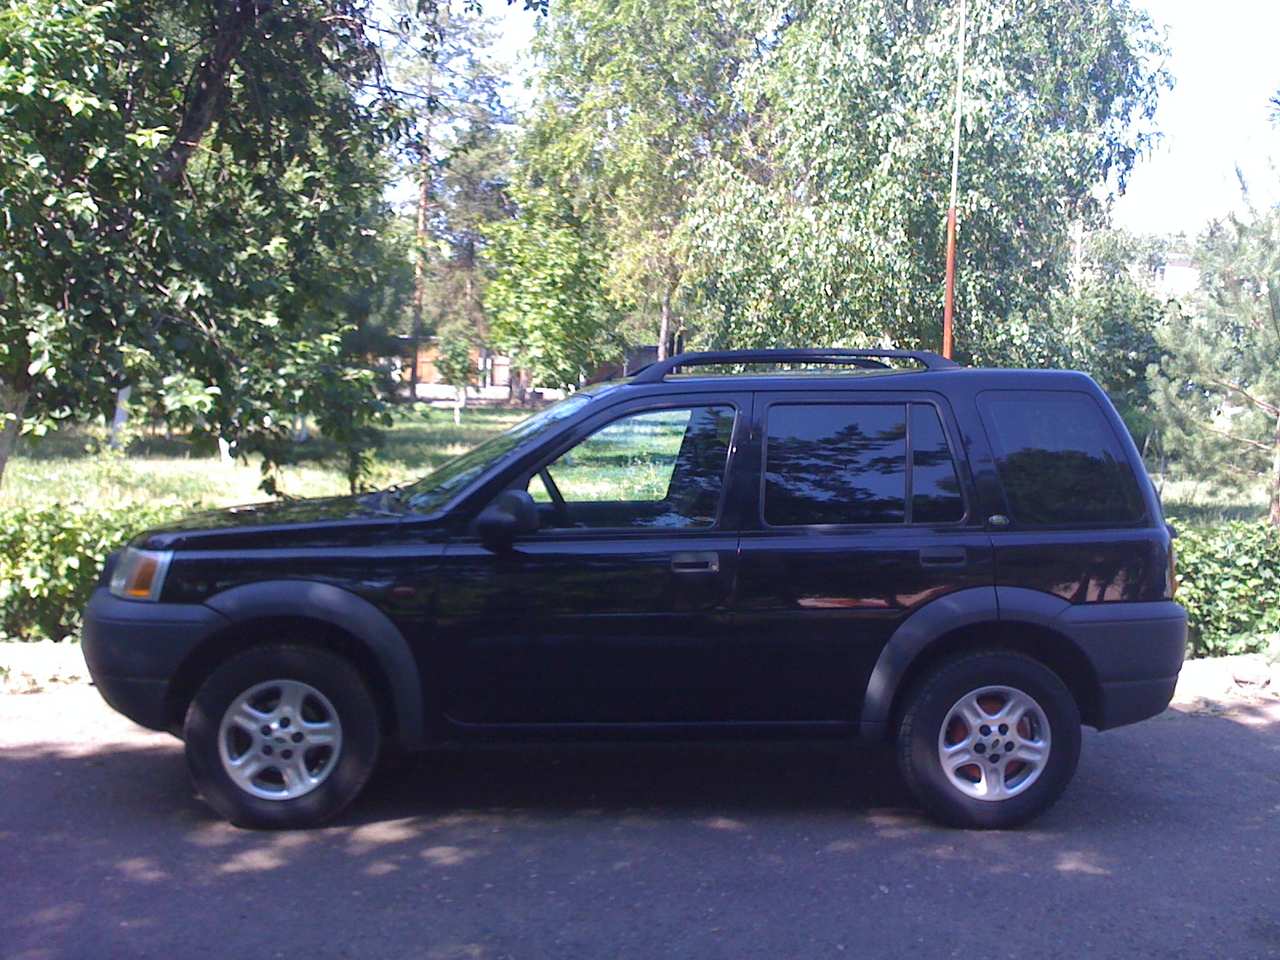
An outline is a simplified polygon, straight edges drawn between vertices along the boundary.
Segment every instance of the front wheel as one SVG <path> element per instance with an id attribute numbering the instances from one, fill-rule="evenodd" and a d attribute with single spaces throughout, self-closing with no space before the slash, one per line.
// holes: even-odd
<path id="1" fill-rule="evenodd" d="M 995 651 L 962 656 L 942 663 L 924 678 L 909 695 L 898 731 L 898 756 L 901 772 L 915 795 L 929 813 L 947 824 L 967 828 L 1000 829 L 1025 823 L 1052 805 L 1062 794 L 1076 769 L 1081 743 L 1079 710 L 1070 692 L 1056 674 L 1038 661 L 1019 654 Z"/>
<path id="2" fill-rule="evenodd" d="M 183 730 L 188 766 L 196 788 L 207 803 L 228 820 L 240 826 L 270 828 L 314 826 L 336 815 L 360 792 L 376 765 L 381 736 L 377 709 L 365 679 L 348 660 L 329 652 L 301 646 L 272 645 L 245 650 L 216 669 L 199 689 L 188 710 Z"/>

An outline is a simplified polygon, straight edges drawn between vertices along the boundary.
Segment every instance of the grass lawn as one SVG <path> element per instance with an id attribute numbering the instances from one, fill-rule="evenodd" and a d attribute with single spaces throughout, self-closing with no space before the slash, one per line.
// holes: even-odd
<path id="1" fill-rule="evenodd" d="M 56 502 L 80 502 L 90 505 L 138 502 L 200 506 L 221 506 L 267 499 L 258 487 L 261 477 L 258 463 L 222 463 L 215 454 L 198 450 L 183 438 L 143 437 L 132 442 L 127 456 L 97 452 L 104 446 L 102 429 L 76 427 L 36 440 L 25 440 L 17 456 L 9 463 L 0 486 L 0 507 L 20 504 L 34 506 Z M 420 408 L 399 414 L 378 455 L 372 485 L 379 486 L 417 479 L 445 461 L 527 417 L 530 410 L 474 407 L 463 412 L 461 425 L 454 426 L 450 410 Z M 315 496 L 347 493 L 347 482 L 324 440 L 317 439 L 302 445 L 309 461 L 281 469 L 281 489 L 291 496 Z"/>
<path id="2" fill-rule="evenodd" d="M 1195 527 L 1210 526 L 1233 520 L 1259 520 L 1265 518 L 1268 512 L 1267 490 L 1261 481 L 1246 489 L 1234 490 L 1221 488 L 1205 481 L 1186 479 L 1168 480 L 1163 484 L 1162 501 L 1166 515 Z M 1160 484 L 1156 477 L 1158 489 Z"/>

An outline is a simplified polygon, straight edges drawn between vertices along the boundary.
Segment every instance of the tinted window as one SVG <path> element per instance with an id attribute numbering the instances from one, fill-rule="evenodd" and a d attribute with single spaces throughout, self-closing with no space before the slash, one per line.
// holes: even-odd
<path id="1" fill-rule="evenodd" d="M 964 514 L 964 505 L 955 465 L 936 409 L 932 405 L 915 403 L 910 406 L 912 457 L 912 508 L 911 521 L 915 523 L 938 523 L 960 521 Z"/>
<path id="2" fill-rule="evenodd" d="M 564 513 L 544 508 L 544 527 L 656 527 L 671 528 L 712 526 L 717 519 L 734 418 L 732 406 L 708 406 L 643 412 L 621 418 L 601 428 L 546 467 L 547 474 L 565 502 Z M 550 504 L 555 501 L 540 475 L 535 475 L 528 488 L 535 501 Z"/>
<path id="3" fill-rule="evenodd" d="M 990 391 L 981 395 L 979 402 L 995 450 L 999 471 L 1013 518 L 1021 523 L 1035 525 L 1089 524 L 1137 521 L 1144 509 L 1135 480 L 1112 429 L 1094 400 L 1086 394 L 1066 392 L 1032 392 Z"/>
<path id="4" fill-rule="evenodd" d="M 764 508 L 765 521 L 771 525 L 856 524 L 901 522 L 905 521 L 906 459 L 905 404 L 780 404 L 769 407 L 767 427 Z"/>

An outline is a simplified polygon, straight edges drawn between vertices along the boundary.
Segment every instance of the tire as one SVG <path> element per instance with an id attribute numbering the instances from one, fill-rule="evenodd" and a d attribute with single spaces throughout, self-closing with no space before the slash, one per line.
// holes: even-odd
<path id="1" fill-rule="evenodd" d="M 272 645 L 252 648 L 228 660 L 209 675 L 190 704 L 184 725 L 187 764 L 197 792 L 217 813 L 240 827 L 281 829 L 315 826 L 337 815 L 360 793 L 377 763 L 381 737 L 378 709 L 363 675 L 346 659 L 327 651 L 296 645 Z"/>
<path id="2" fill-rule="evenodd" d="M 948 825 L 962 828 L 1003 829 L 1022 825 L 1046 810 L 1060 797 L 1076 770 L 1081 746 L 1080 714 L 1075 700 L 1058 675 L 1035 659 L 1011 652 L 987 651 L 946 660 L 921 679 L 908 695 L 898 728 L 897 751 L 900 770 L 915 797 L 930 815 Z"/>

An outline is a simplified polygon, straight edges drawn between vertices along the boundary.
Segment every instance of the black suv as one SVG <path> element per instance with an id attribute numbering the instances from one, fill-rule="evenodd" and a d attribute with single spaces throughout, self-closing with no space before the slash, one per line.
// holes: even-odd
<path id="1" fill-rule="evenodd" d="M 361 791 L 384 746 L 413 750 L 436 744 L 512 737 L 855 736 L 896 741 L 902 773 L 924 807 L 949 824 L 997 828 L 1026 821 L 1060 796 L 1078 763 L 1082 722 L 1102 730 L 1156 715 L 1169 703 L 1183 658 L 1187 618 L 1174 596 L 1172 536 L 1130 436 L 1103 392 L 1083 373 L 962 368 L 925 351 L 790 350 L 688 354 L 654 364 L 623 380 L 582 389 L 408 486 L 356 497 L 265 504 L 209 513 L 142 536 L 110 559 L 86 613 L 82 649 L 105 700 L 139 724 L 180 734 L 197 789 L 216 810 L 238 824 L 279 827 L 314 824 L 337 813 Z"/>

